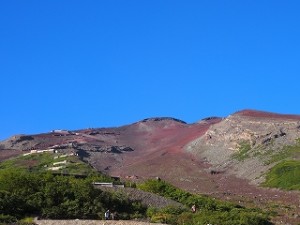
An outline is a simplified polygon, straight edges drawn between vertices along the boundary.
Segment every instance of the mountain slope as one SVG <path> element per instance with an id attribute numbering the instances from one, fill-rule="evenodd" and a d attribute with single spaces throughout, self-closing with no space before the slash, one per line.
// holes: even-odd
<path id="1" fill-rule="evenodd" d="M 273 165 L 267 161 L 273 156 L 281 151 L 284 146 L 295 144 L 300 135 L 300 116 L 292 115 L 284 115 L 251 110 L 244 110 L 224 118 L 210 117 L 193 124 L 187 124 L 180 120 L 166 117 L 146 119 L 133 124 L 114 128 L 87 129 L 74 131 L 56 130 L 49 133 L 33 135 L 17 135 L 0 143 L 0 149 L 6 150 L 1 153 L 3 159 L 16 154 L 20 154 L 20 150 L 26 152 L 33 150 L 54 149 L 58 151 L 77 152 L 79 156 L 98 170 L 116 176 L 126 177 L 133 176 L 142 178 L 160 176 L 170 180 L 184 180 L 194 184 L 192 177 L 204 177 L 210 173 L 224 173 L 246 179 L 254 183 L 260 183 L 264 178 L 264 173 Z"/>
<path id="2" fill-rule="evenodd" d="M 71 152 L 77 153 L 80 158 L 88 163 L 98 170 L 113 176 L 134 180 L 160 177 L 181 188 L 194 192 L 207 194 L 228 200 L 239 202 L 239 204 L 261 205 L 267 208 L 274 204 L 290 205 L 291 210 L 282 215 L 293 220 L 293 214 L 300 215 L 298 206 L 299 200 L 299 192 L 287 192 L 276 190 L 264 189 L 256 186 L 264 180 L 266 172 L 275 164 L 274 156 L 279 156 L 285 147 L 289 145 L 295 145 L 300 137 L 300 116 L 294 115 L 286 115 L 250 110 L 243 110 L 225 118 L 209 117 L 191 125 L 177 119 L 167 117 L 146 119 L 126 126 L 111 128 L 87 129 L 71 131 L 57 130 L 48 133 L 33 135 L 18 135 L 4 141 L 0 142 L 0 160 L 17 154 L 28 153 L 32 150 L 40 150 L 53 149 L 62 153 Z M 299 159 L 299 154 L 288 156 Z M 277 161 L 282 159 L 277 157 Z"/>
<path id="3" fill-rule="evenodd" d="M 297 140 L 300 136 L 300 116 L 292 115 L 283 115 L 250 110 L 245 110 L 234 114 L 226 118 L 219 123 L 211 126 L 204 135 L 188 144 L 186 150 L 195 154 L 202 158 L 206 158 L 213 166 L 214 169 L 229 172 L 239 177 L 248 179 L 256 183 L 260 183 L 263 179 L 263 174 L 273 165 L 268 163 L 272 156 L 280 152 L 284 146 L 297 144 Z"/>

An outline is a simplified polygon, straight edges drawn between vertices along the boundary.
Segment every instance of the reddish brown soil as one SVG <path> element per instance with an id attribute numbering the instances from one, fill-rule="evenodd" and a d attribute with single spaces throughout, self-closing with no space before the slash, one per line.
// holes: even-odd
<path id="1" fill-rule="evenodd" d="M 8 159 L 19 155 L 23 153 L 25 153 L 19 150 L 0 150 L 0 162 Z"/>
<path id="2" fill-rule="evenodd" d="M 235 115 L 247 116 L 248 117 L 253 117 L 265 119 L 273 119 L 290 120 L 300 120 L 300 116 L 298 115 L 284 114 L 280 114 L 268 112 L 252 110 L 244 110 L 236 112 Z"/>
<path id="3" fill-rule="evenodd" d="M 142 123 L 138 123 L 134 126 L 128 127 L 123 136 L 119 140 L 120 143 L 134 147 L 135 151 L 128 153 L 123 156 L 123 163 L 118 167 L 111 168 L 110 172 L 111 174 L 123 176 L 137 174 L 135 175 L 143 176 L 147 174 L 151 176 L 163 176 L 160 174 L 171 173 L 173 172 L 169 171 L 174 169 L 178 163 L 183 164 L 179 167 L 185 170 L 189 170 L 190 158 L 183 152 L 183 148 L 186 144 L 200 136 L 206 132 L 210 125 L 219 122 L 221 119 L 214 119 L 208 122 L 193 124 L 191 125 L 176 123 L 172 121 L 165 121 L 159 124 L 156 122 L 151 121 Z"/>

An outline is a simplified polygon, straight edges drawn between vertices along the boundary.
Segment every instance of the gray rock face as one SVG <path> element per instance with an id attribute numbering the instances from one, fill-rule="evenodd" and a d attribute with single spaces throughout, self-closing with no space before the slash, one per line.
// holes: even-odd
<path id="1" fill-rule="evenodd" d="M 294 119 L 272 118 L 265 117 L 247 116 L 238 114 L 234 114 L 224 119 L 219 123 L 212 125 L 205 134 L 187 145 L 185 150 L 208 160 L 214 169 L 225 170 L 240 177 L 247 178 L 257 183 L 261 182 L 263 180 L 262 173 L 268 169 L 271 165 L 266 165 L 266 161 L 273 155 L 282 150 L 284 146 L 296 144 L 297 139 L 300 138 L 300 120 Z M 243 147 L 245 152 L 242 160 L 237 160 L 234 156 L 242 153 L 240 152 Z"/>

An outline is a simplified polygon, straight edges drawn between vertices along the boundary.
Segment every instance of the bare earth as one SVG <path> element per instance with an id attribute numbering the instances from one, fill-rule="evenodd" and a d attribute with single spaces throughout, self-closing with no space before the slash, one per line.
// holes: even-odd
<path id="1" fill-rule="evenodd" d="M 35 222 L 39 225 L 148 225 L 153 224 L 153 223 L 137 221 L 127 220 L 111 220 L 107 221 L 103 220 L 79 220 L 75 219 L 77 220 L 36 220 Z M 155 225 L 161 225 L 163 224 L 155 223 Z"/>

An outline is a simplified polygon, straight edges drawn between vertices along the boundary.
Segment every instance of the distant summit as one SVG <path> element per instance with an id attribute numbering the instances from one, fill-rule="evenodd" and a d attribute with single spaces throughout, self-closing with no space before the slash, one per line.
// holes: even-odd
<path id="1" fill-rule="evenodd" d="M 300 119 L 300 115 L 284 114 L 275 113 L 263 111 L 256 110 L 250 109 L 243 109 L 245 110 L 238 111 L 231 115 L 236 115 L 250 117 L 264 118 L 277 119 L 287 119 L 298 120 Z"/>
<path id="2" fill-rule="evenodd" d="M 141 122 L 156 121 L 166 121 L 170 120 L 168 121 L 173 121 L 178 122 L 183 124 L 187 124 L 186 122 L 175 118 L 169 117 L 154 117 L 152 118 L 147 118 L 142 120 Z"/>

